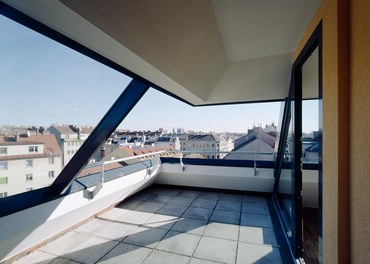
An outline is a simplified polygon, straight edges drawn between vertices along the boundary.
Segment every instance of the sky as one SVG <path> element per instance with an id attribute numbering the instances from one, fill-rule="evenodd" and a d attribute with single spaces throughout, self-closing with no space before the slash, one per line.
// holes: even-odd
<path id="1" fill-rule="evenodd" d="M 0 125 L 50 126 L 52 124 L 74 124 L 95 126 L 132 79 L 43 36 L 0 16 L 0 96 L 1 100 L 0 111 Z M 206 132 L 237 132 L 242 133 L 258 124 L 264 125 L 274 123 L 278 125 L 280 121 L 281 103 L 246 104 L 202 107 L 192 107 L 154 89 L 150 89 L 119 127 L 134 130 L 151 130 L 162 128 L 171 131 L 174 127 Z M 303 116 L 304 125 L 303 130 L 309 132 L 317 129 L 317 102 L 305 102 Z"/>

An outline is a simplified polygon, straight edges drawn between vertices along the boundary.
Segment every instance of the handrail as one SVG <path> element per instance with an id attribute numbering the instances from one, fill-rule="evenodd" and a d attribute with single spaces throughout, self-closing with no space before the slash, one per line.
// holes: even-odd
<path id="1" fill-rule="evenodd" d="M 252 154 L 257 155 L 255 154 L 270 155 L 274 155 L 275 153 L 274 151 L 270 152 L 266 152 L 246 151 L 202 151 L 182 151 L 176 150 L 178 151 L 172 151 L 175 153 L 179 153 L 182 155 L 178 158 L 180 158 L 180 165 L 182 169 L 183 172 L 185 172 L 186 167 L 184 163 L 183 162 L 184 154 L 189 153 L 189 154 L 193 153 L 204 154 L 246 154 Z M 254 176 L 257 176 L 257 167 L 256 158 L 254 158 Z"/>
<path id="2" fill-rule="evenodd" d="M 101 166 L 101 178 L 100 180 L 92 191 L 89 191 L 85 185 L 85 187 L 83 191 L 83 197 L 89 200 L 93 199 L 97 194 L 103 187 L 105 176 L 105 165 L 106 165 L 119 162 L 126 161 L 134 159 L 139 159 L 144 157 L 156 155 L 161 154 L 167 152 L 164 150 L 161 151 L 153 152 L 139 155 L 135 156 L 128 157 L 101 162 L 98 162 L 86 165 L 84 169 L 89 168 L 97 167 Z M 150 167 L 146 165 L 148 172 L 149 174 L 150 172 Z M 144 164 L 144 160 L 143 160 L 138 161 Z M 77 179 L 76 177 L 75 182 Z"/>
<path id="3" fill-rule="evenodd" d="M 248 151 L 190 151 L 174 150 L 176 151 L 171 151 L 169 152 L 182 153 L 190 153 L 188 154 L 195 153 L 212 153 L 229 154 L 257 154 L 270 155 L 274 155 L 275 152 L 274 151 L 270 152 L 266 152 Z"/>
<path id="4" fill-rule="evenodd" d="M 90 168 L 105 165 L 119 162 L 126 161 L 130 160 L 144 157 L 154 155 L 161 154 L 167 152 L 176 152 L 174 151 L 169 151 L 163 150 L 161 151 L 153 152 L 139 155 L 117 159 L 101 162 L 92 163 L 85 166 L 85 168 Z"/>

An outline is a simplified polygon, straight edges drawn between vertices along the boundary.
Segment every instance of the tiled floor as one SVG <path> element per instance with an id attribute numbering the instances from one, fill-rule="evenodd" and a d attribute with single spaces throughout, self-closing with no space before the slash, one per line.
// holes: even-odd
<path id="1" fill-rule="evenodd" d="M 196 264 L 219 263 L 282 263 L 279 249 L 266 201 L 263 197 L 247 196 L 233 194 L 177 189 L 154 186 L 135 195 L 111 210 L 104 213 L 21 259 L 17 263 L 120 263 L 155 263 Z"/>

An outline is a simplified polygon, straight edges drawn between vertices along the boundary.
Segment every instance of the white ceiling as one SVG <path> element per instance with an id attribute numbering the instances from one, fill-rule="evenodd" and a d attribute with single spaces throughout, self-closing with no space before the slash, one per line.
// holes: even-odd
<path id="1" fill-rule="evenodd" d="M 104 1 L 96 0 L 32 0 L 28 1 L 18 0 L 4 0 L 10 5 L 106 57 L 195 105 L 246 101 L 279 100 L 287 96 L 290 78 L 291 56 L 310 21 L 320 4 L 321 0 L 196 0 L 108 0 Z"/>
<path id="2" fill-rule="evenodd" d="M 213 5 L 221 34 L 229 60 L 234 61 L 245 60 L 253 58 L 271 56 L 293 52 L 303 34 L 304 30 L 309 23 L 313 15 L 321 2 L 321 0 L 236 0 L 231 0 L 227 1 L 221 0 L 212 0 Z"/>

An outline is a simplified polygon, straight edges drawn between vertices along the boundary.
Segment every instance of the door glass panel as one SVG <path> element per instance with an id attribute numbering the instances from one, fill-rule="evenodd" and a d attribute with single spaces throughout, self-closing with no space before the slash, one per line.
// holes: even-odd
<path id="1" fill-rule="evenodd" d="M 281 145 L 282 149 L 282 166 L 280 174 L 280 179 L 278 188 L 277 193 L 278 201 L 279 201 L 282 214 L 286 223 L 286 232 L 289 239 L 291 239 L 292 235 L 292 227 L 293 215 L 294 201 L 293 197 L 294 189 L 293 183 L 294 171 L 294 139 L 293 122 L 291 116 L 294 109 L 293 101 L 289 101 L 290 107 L 290 113 L 286 117 L 287 127 L 286 136 L 286 140 L 285 144 Z"/>

